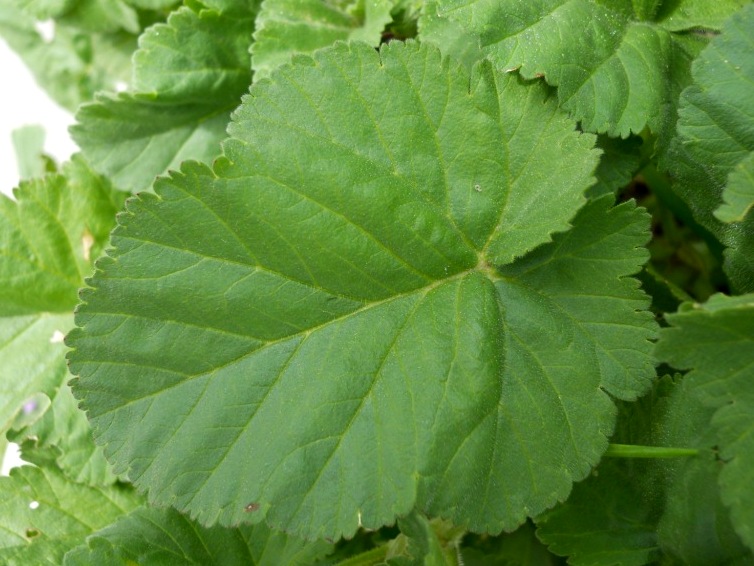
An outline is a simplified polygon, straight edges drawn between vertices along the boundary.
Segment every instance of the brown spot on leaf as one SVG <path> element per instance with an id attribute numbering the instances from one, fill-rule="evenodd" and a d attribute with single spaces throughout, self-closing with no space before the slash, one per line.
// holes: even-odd
<path id="1" fill-rule="evenodd" d="M 259 503 L 258 503 L 253 502 L 248 504 L 244 507 L 244 511 L 247 512 L 253 512 L 257 511 L 260 507 Z"/>

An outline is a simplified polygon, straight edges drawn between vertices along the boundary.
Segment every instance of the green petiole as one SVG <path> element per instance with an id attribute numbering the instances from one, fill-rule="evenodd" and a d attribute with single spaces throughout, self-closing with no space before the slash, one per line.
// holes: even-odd
<path id="1" fill-rule="evenodd" d="M 689 457 L 699 455 L 699 450 L 690 448 L 661 447 L 619 444 L 610 444 L 604 455 L 605 457 L 622 458 L 648 458 L 657 459 L 668 458 Z"/>

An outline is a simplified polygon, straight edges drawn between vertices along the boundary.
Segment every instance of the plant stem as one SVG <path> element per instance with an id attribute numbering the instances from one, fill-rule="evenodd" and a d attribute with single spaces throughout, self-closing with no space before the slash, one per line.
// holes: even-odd
<path id="1" fill-rule="evenodd" d="M 661 447 L 634 445 L 618 444 L 610 444 L 604 455 L 605 457 L 624 458 L 648 458 L 655 459 L 685 457 L 695 456 L 699 454 L 699 449 L 668 447 Z"/>
<path id="2" fill-rule="evenodd" d="M 382 545 L 370 550 L 347 559 L 338 563 L 336 566 L 373 566 L 383 563 L 386 557 L 388 549 L 388 544 L 382 544 Z"/>

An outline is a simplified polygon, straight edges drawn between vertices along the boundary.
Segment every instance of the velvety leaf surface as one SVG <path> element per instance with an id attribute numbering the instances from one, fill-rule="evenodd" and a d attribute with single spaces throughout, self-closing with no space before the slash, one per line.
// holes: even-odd
<path id="1" fill-rule="evenodd" d="M 716 10 L 695 9 L 695 1 L 667 2 L 658 19 L 651 18 L 657 10 L 657 2 L 626 2 L 601 2 L 594 0 L 541 0 L 530 2 L 511 0 L 438 0 L 428 3 L 420 24 L 420 38 L 433 42 L 450 52 L 465 52 L 469 61 L 481 55 L 489 57 L 499 69 L 518 70 L 525 78 L 544 77 L 551 84 L 557 86 L 560 103 L 588 130 L 623 137 L 640 132 L 646 127 L 661 135 L 674 124 L 677 99 L 681 89 L 688 84 L 688 68 L 697 49 L 686 30 L 698 27 L 719 29 L 720 14 L 731 15 L 746 0 L 723 0 L 716 3 Z"/>
<path id="2" fill-rule="evenodd" d="M 754 5 L 750 4 L 741 10 L 725 24 L 722 34 L 713 40 L 693 66 L 694 84 L 682 92 L 678 136 L 671 150 L 667 163 L 676 182 L 676 190 L 689 205 L 697 221 L 718 237 L 726 247 L 726 272 L 736 288 L 741 292 L 754 291 L 754 216 L 746 213 L 751 203 L 751 188 L 744 188 L 754 149 L 754 93 L 750 85 L 754 79 L 754 60 L 751 56 L 752 51 L 751 30 L 754 26 Z M 724 224 L 713 215 L 725 199 L 725 203 L 720 211 L 723 220 L 733 224 Z M 732 183 L 729 189 L 723 190 L 727 182 Z"/>
<path id="3" fill-rule="evenodd" d="M 754 410 L 754 298 L 751 294 L 737 297 L 714 295 L 705 305 L 687 304 L 676 314 L 667 317 L 671 327 L 662 331 L 657 353 L 660 358 L 678 369 L 691 369 L 686 377 L 707 405 L 716 409 L 711 422 L 717 436 L 721 459 L 725 462 L 719 481 L 723 503 L 730 507 L 732 520 L 737 532 L 750 548 L 754 548 L 754 501 L 750 487 L 754 481 L 754 421 L 751 416 Z"/>
<path id="4" fill-rule="evenodd" d="M 140 503 L 133 490 L 122 486 L 95 488 L 74 483 L 61 474 L 52 470 L 25 466 L 11 470 L 10 477 L 0 477 L 0 561 L 7 566 L 27 566 L 31 564 L 62 564 L 64 554 L 70 549 L 82 543 L 87 535 L 109 524 L 121 515 L 133 509 Z"/>
<path id="5" fill-rule="evenodd" d="M 593 202 L 574 218 L 574 229 L 559 236 L 583 202 L 597 159 L 592 136 L 576 133 L 543 84 L 523 85 L 516 75 L 497 73 L 485 62 L 470 77 L 427 45 L 391 43 L 379 50 L 357 43 L 341 44 L 274 71 L 270 80 L 255 84 L 234 117 L 224 155 L 212 169 L 193 163 L 155 185 L 155 194 L 132 199 L 77 315 L 78 329 L 70 334 L 72 372 L 80 376 L 74 386 L 110 459 L 158 504 L 171 504 L 208 524 L 266 521 L 309 538 L 351 536 L 359 525 L 376 529 L 417 507 L 476 531 L 511 529 L 566 496 L 574 479 L 584 477 L 606 447 L 615 411 L 607 393 L 631 399 L 646 389 L 654 372 L 650 348 L 655 326 L 637 282 L 628 278 L 646 260 L 647 216 L 628 203 L 611 210 L 611 196 Z"/>
<path id="6" fill-rule="evenodd" d="M 319 48 L 330 46 L 337 40 L 362 40 L 374 46 L 379 45 L 384 26 L 391 21 L 392 2 L 388 0 L 358 0 L 354 1 L 332 0 L 265 0 L 261 5 L 252 47 L 252 64 L 256 79 L 268 76 L 271 70 L 288 61 L 292 55 L 299 53 L 310 53 Z"/>
<path id="7" fill-rule="evenodd" d="M 149 188 L 156 176 L 190 158 L 210 162 L 220 151 L 220 141 L 224 138 L 230 112 L 238 105 L 251 80 L 250 60 L 248 51 L 254 26 L 255 8 L 244 2 L 233 2 L 234 8 L 220 11 L 193 4 L 194 8 L 184 7 L 171 14 L 166 24 L 158 24 L 148 29 L 140 39 L 140 48 L 134 55 L 133 89 L 127 93 L 98 95 L 96 102 L 81 107 L 77 113 L 78 124 L 71 128 L 72 136 L 96 170 L 107 175 L 119 187 L 134 191 Z"/>
<path id="8" fill-rule="evenodd" d="M 233 528 L 216 527 L 204 528 L 172 509 L 161 509 L 140 507 L 128 515 L 120 518 L 113 524 L 87 537 L 85 544 L 67 553 L 63 565 L 68 566 L 132 565 L 137 564 L 144 566 L 168 564 L 175 566 L 181 565 L 226 566 L 302 566 L 312 564 L 331 550 L 332 545 L 323 541 L 308 543 L 279 532 L 273 532 L 263 524 Z"/>
<path id="9" fill-rule="evenodd" d="M 538 535 L 555 553 L 569 557 L 569 563 L 576 565 L 640 565 L 660 560 L 702 566 L 709 564 L 745 564 L 751 557 L 734 532 L 716 485 L 721 466 L 714 453 L 716 438 L 708 425 L 713 411 L 699 401 L 692 383 L 686 380 L 675 383 L 664 377 L 650 395 L 633 405 L 623 405 L 613 442 L 658 446 L 700 449 L 700 455 L 693 457 L 653 460 L 605 459 L 590 478 L 576 486 L 568 500 L 538 519 Z"/>
<path id="10" fill-rule="evenodd" d="M 21 58 L 33 74 L 37 82 L 56 102 L 72 111 L 81 103 L 92 99 L 95 92 L 104 89 L 113 89 L 118 83 L 128 81 L 130 73 L 130 57 L 136 46 L 136 35 L 124 32 L 109 34 L 90 33 L 62 25 L 56 25 L 54 37 L 48 43 L 35 28 L 36 19 L 16 6 L 17 0 L 0 0 L 0 35 Z"/>

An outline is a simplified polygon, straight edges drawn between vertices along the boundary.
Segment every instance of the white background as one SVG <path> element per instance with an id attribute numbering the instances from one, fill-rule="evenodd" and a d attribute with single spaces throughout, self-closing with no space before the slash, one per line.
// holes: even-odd
<path id="1" fill-rule="evenodd" d="M 43 126 L 46 132 L 45 153 L 52 156 L 59 163 L 67 159 L 77 148 L 66 131 L 73 122 L 72 114 L 57 105 L 37 86 L 33 77 L 19 57 L 0 38 L 0 71 L 3 77 L 3 85 L 0 89 L 0 192 L 10 194 L 19 181 L 15 155 L 11 139 L 11 131 L 22 126 L 35 124 Z M 8 468 L 20 462 L 15 445 L 11 445 L 2 467 L 2 474 L 7 474 Z"/>
<path id="2" fill-rule="evenodd" d="M 76 149 L 66 130 L 74 121 L 70 113 L 57 105 L 37 86 L 32 75 L 18 56 L 0 38 L 0 71 L 3 77 L 3 85 L 0 89 L 0 190 L 8 195 L 18 182 L 18 172 L 11 139 L 11 131 L 21 126 L 37 124 L 43 126 L 46 131 L 45 152 L 55 158 L 59 163 L 67 159 Z"/>

